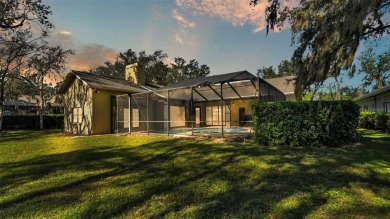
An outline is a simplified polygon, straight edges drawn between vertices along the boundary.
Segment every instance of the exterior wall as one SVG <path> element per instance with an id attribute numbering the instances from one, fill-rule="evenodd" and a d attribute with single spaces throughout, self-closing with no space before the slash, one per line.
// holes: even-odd
<path id="1" fill-rule="evenodd" d="M 91 88 L 90 88 L 78 79 L 74 79 L 64 95 L 64 131 L 69 133 L 76 134 L 88 135 L 92 134 L 92 108 L 93 104 L 92 102 L 93 96 L 93 92 Z M 80 107 L 82 110 L 82 118 L 80 123 L 75 123 L 73 120 L 73 107 Z"/>
<path id="2" fill-rule="evenodd" d="M 232 100 L 228 101 L 228 104 L 224 103 L 224 106 L 229 105 L 230 105 L 230 125 L 233 126 L 239 126 L 239 108 L 245 108 L 245 115 L 251 115 L 252 113 L 252 104 L 258 102 L 258 99 L 245 99 L 243 100 Z M 201 121 L 205 121 L 206 119 L 206 107 L 209 106 L 220 106 L 220 101 L 213 101 L 211 102 L 206 102 L 196 103 L 195 102 L 194 107 L 199 106 L 201 109 Z M 201 122 L 201 126 L 206 126 L 206 122 Z M 226 113 L 226 110 L 224 110 L 224 113 Z"/>
<path id="3" fill-rule="evenodd" d="M 95 134 L 107 134 L 111 133 L 111 124 L 112 120 L 111 107 L 111 97 L 114 96 L 118 95 L 122 95 L 125 93 L 110 91 L 100 90 L 96 92 L 94 92 L 93 99 L 93 128 L 92 133 Z"/>
<path id="4" fill-rule="evenodd" d="M 231 125 L 234 126 L 239 126 L 239 108 L 245 108 L 245 115 L 252 115 L 252 104 L 257 103 L 258 103 L 258 99 L 250 99 L 246 100 L 237 100 L 231 101 Z"/>
<path id="5" fill-rule="evenodd" d="M 378 95 L 374 96 L 361 100 L 357 101 L 356 103 L 360 106 L 362 110 L 365 110 L 373 112 L 389 112 L 390 102 L 390 91 L 386 92 L 384 92 Z M 384 104 L 387 103 L 387 109 L 384 108 Z"/>

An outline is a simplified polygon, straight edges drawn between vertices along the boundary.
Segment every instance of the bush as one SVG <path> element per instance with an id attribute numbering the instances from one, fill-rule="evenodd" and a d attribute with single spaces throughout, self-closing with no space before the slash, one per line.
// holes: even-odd
<path id="1" fill-rule="evenodd" d="M 359 126 L 360 128 L 373 129 L 375 128 L 375 113 L 369 112 L 361 112 L 359 118 Z"/>
<path id="2" fill-rule="evenodd" d="M 3 129 L 6 130 L 19 130 L 24 129 L 35 130 L 39 130 L 39 115 L 15 115 L 11 116 L 4 116 L 3 119 Z M 44 123 L 43 125 L 44 129 L 61 129 L 63 128 L 64 120 L 64 116 L 62 115 L 44 115 L 43 121 Z"/>
<path id="3" fill-rule="evenodd" d="M 306 146 L 338 146 L 349 142 L 354 139 L 356 135 L 356 131 L 359 121 L 359 106 L 355 103 L 351 101 L 325 101 L 321 102 L 279 102 L 256 104 L 253 105 L 253 125 L 256 141 L 262 144 L 269 145 Z"/>
<path id="4" fill-rule="evenodd" d="M 362 128 L 378 130 L 385 131 L 390 133 L 390 114 L 388 113 L 383 113 L 365 112 L 361 112 L 359 119 L 359 127 Z"/>

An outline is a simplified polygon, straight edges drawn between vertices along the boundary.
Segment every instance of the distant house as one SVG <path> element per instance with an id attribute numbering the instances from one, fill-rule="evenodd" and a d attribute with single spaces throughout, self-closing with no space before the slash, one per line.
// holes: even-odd
<path id="1" fill-rule="evenodd" d="M 17 100 L 13 100 L 7 99 L 4 102 L 4 115 L 36 115 L 38 114 L 39 106 L 40 102 L 41 104 L 41 97 L 37 95 L 32 96 L 28 95 L 21 95 Z M 45 112 L 51 114 L 61 114 L 63 109 L 63 106 L 59 103 L 56 102 L 56 97 L 54 96 L 46 103 L 46 107 Z"/>
<path id="2" fill-rule="evenodd" d="M 282 91 L 286 97 L 286 101 L 295 101 L 296 99 L 294 92 L 295 86 L 295 76 L 284 76 L 286 77 L 281 77 L 275 78 L 265 79 L 265 81 Z"/>
<path id="3" fill-rule="evenodd" d="M 390 111 L 390 84 L 379 89 L 373 91 L 367 94 L 353 100 L 364 110 L 374 112 L 385 112 L 389 113 Z"/>

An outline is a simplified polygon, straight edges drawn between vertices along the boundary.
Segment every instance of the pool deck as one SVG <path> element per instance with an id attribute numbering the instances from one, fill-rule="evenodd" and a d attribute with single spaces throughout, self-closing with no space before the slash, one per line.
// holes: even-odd
<path id="1" fill-rule="evenodd" d="M 148 134 L 146 131 L 138 132 L 133 132 L 129 135 L 147 135 L 162 136 L 185 137 L 194 137 L 203 136 L 218 137 L 218 138 L 222 137 L 221 128 L 220 126 L 209 126 L 211 127 L 191 128 L 172 128 L 169 133 L 161 131 L 157 132 L 150 131 Z M 227 138 L 241 136 L 245 136 L 252 135 L 252 131 L 251 127 L 232 127 L 228 128 L 224 128 L 223 138 Z"/>

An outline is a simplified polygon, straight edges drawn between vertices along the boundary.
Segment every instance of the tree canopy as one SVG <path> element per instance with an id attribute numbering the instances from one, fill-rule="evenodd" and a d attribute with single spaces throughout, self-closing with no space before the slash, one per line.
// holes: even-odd
<path id="1" fill-rule="evenodd" d="M 389 84 L 390 76 L 390 50 L 380 54 L 376 54 L 373 48 L 369 48 L 361 54 L 358 58 L 361 63 L 361 68 L 358 72 L 361 74 L 364 74 L 363 82 L 363 86 L 366 87 L 373 85 L 373 89 L 377 89 Z"/>
<path id="2" fill-rule="evenodd" d="M 36 22 L 47 27 L 52 27 L 52 24 L 48 20 L 48 15 L 51 15 L 50 7 L 43 4 L 41 0 L 28 0 L 24 1 L 18 0 L 0 0 L 0 28 L 7 29 L 13 29 L 18 28 L 30 22 Z"/>
<path id="3" fill-rule="evenodd" d="M 275 68 L 272 66 L 267 67 L 263 66 L 262 68 L 258 69 L 257 70 L 257 75 L 265 79 L 274 78 L 280 77 L 289 76 L 295 75 L 294 67 L 292 62 L 287 60 L 284 60 L 277 66 L 278 72 L 276 72 Z"/>
<path id="4" fill-rule="evenodd" d="M 288 8 L 281 10 L 273 6 L 279 2 L 278 0 L 268 0 L 270 4 L 266 11 L 266 15 L 267 23 L 277 24 L 277 20 L 281 22 L 286 21 L 290 23 L 293 43 L 297 46 L 293 54 L 292 60 L 294 64 L 297 75 L 295 95 L 298 99 L 302 98 L 303 90 L 307 89 L 311 84 L 321 83 L 330 77 L 338 76 L 342 70 L 348 69 L 352 66 L 358 46 L 360 45 L 361 41 L 369 38 L 380 39 L 385 33 L 390 34 L 390 23 L 389 19 L 390 5 L 390 0 L 346 0 L 342 1 L 316 0 L 301 0 L 299 6 L 294 8 Z M 256 4 L 259 0 L 253 0 L 250 4 Z M 270 16 L 269 10 L 275 13 L 277 14 Z"/>
<path id="5" fill-rule="evenodd" d="M 48 44 L 46 40 L 50 33 L 50 30 L 54 27 L 47 17 L 51 14 L 50 7 L 43 4 L 41 0 L 2 0 L 0 3 L 0 134 L 2 131 L 2 122 L 4 106 L 4 102 L 6 93 L 13 95 L 18 95 L 16 92 L 10 93 L 9 89 L 15 86 L 8 83 L 15 83 L 16 80 L 20 80 L 25 72 L 32 63 L 36 62 L 37 54 L 42 54 L 45 47 Z M 42 57 L 42 61 L 48 61 L 48 57 Z M 39 75 L 44 73 L 37 69 Z M 52 56 L 54 51 L 47 52 Z M 45 85 L 41 85 L 42 90 Z"/>
<path id="6" fill-rule="evenodd" d="M 125 75 L 125 67 L 130 64 L 138 63 L 137 71 L 143 72 L 146 76 L 146 82 L 155 84 L 164 85 L 187 79 L 207 76 L 210 72 L 210 68 L 206 65 L 200 65 L 194 58 L 188 62 L 182 58 L 175 58 L 173 62 L 168 65 L 166 63 L 168 55 L 161 50 L 158 50 L 149 55 L 144 51 L 138 52 L 128 49 L 127 51 L 119 53 L 117 59 L 114 63 L 107 62 L 103 65 L 91 70 L 92 73 L 117 78 L 124 79 Z"/>

